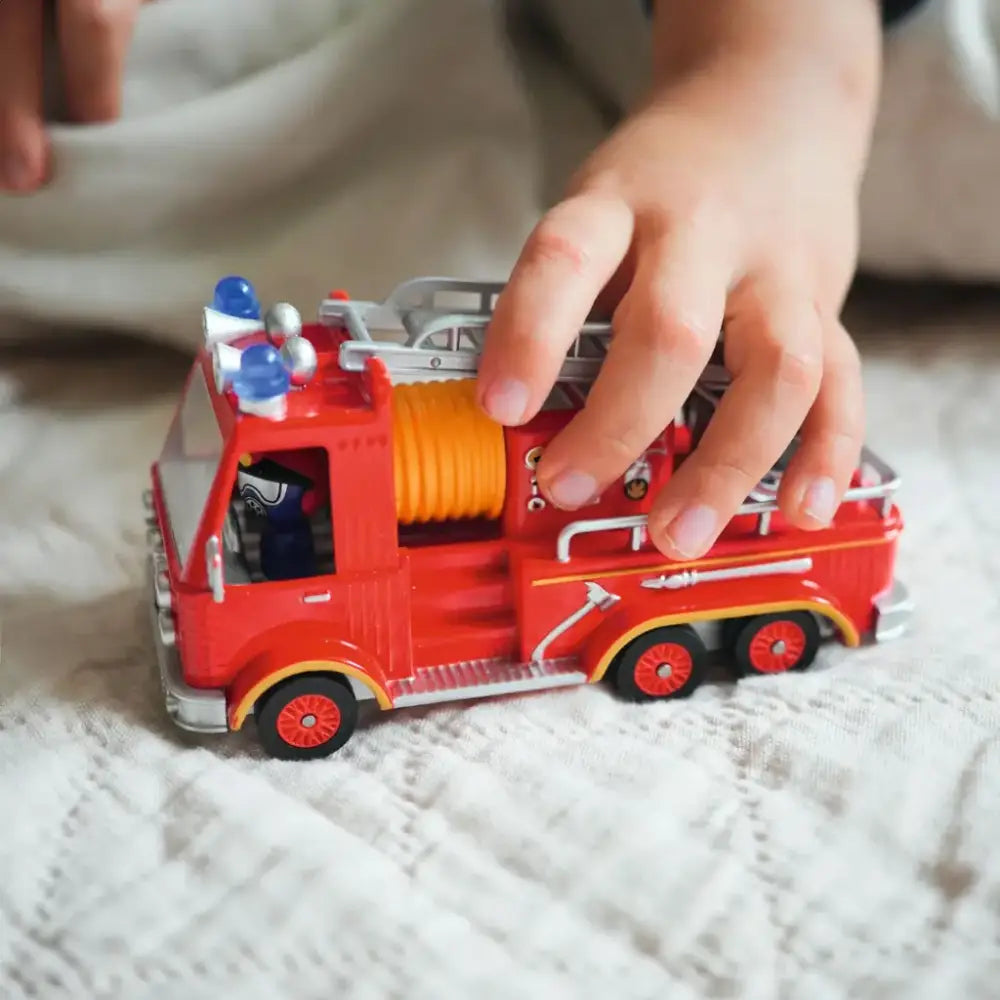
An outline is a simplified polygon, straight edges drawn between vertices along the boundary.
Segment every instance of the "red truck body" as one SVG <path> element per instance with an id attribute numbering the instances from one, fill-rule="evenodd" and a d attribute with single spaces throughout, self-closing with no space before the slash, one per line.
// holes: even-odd
<path id="1" fill-rule="evenodd" d="M 325 301 L 319 321 L 278 335 L 249 318 L 214 340 L 207 310 L 205 346 L 192 366 L 163 453 L 153 465 L 148 496 L 154 631 L 168 711 L 185 728 L 213 733 L 239 729 L 255 715 L 260 742 L 275 757 L 326 757 L 352 735 L 359 701 L 372 700 L 382 709 L 611 680 L 623 696 L 643 700 L 684 696 L 702 681 L 707 660 L 721 652 L 740 673 L 773 673 L 809 666 L 820 638 L 834 637 L 851 646 L 902 632 L 912 608 L 893 571 L 902 521 L 893 499 L 898 479 L 868 451 L 831 526 L 807 533 L 784 522 L 767 482 L 749 499 L 705 558 L 684 563 L 666 560 L 645 537 L 645 520 L 655 495 L 695 444 L 709 391 L 669 425 L 630 471 L 586 511 L 560 512 L 542 499 L 532 472 L 539 453 L 582 404 L 595 367 L 571 364 L 544 411 L 522 428 L 499 429 L 476 410 L 471 389 L 476 352 L 458 350 L 458 332 L 481 328 L 489 309 L 452 317 L 438 309 L 437 335 L 413 333 L 398 290 L 392 299 L 403 343 L 366 339 L 388 308 L 337 297 Z M 316 571 L 284 580 L 260 574 L 240 471 L 255 470 L 261 457 L 309 474 L 309 530 Z M 295 337 L 313 364 L 283 395 L 278 413 L 256 413 L 233 388 L 232 367 L 254 344 L 277 347 Z M 442 373 L 439 365 L 456 357 L 466 367 Z"/>

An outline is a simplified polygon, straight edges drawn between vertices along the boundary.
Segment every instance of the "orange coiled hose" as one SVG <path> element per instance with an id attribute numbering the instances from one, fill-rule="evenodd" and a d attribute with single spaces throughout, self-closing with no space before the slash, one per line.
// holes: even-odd
<path id="1" fill-rule="evenodd" d="M 506 468 L 503 429 L 480 410 L 475 397 L 475 379 L 400 385 L 393 389 L 394 468 L 397 516 L 400 523 L 409 524 L 469 518 L 497 518 L 501 513 L 506 490 Z"/>

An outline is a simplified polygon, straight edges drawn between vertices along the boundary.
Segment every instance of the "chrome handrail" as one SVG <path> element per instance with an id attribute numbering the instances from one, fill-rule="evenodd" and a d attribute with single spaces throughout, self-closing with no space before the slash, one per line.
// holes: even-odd
<path id="1" fill-rule="evenodd" d="M 557 537 L 556 548 L 556 559 L 563 564 L 570 561 L 571 542 L 576 536 L 619 530 L 628 530 L 630 534 L 630 547 L 632 551 L 640 550 L 649 519 L 645 514 L 612 518 L 599 518 L 572 522 L 564 527 Z M 881 500 L 880 515 L 885 518 L 891 510 L 892 498 L 900 486 L 900 478 L 896 471 L 867 447 L 862 450 L 861 468 L 871 467 L 879 477 L 879 482 L 869 485 L 853 487 L 845 493 L 842 503 L 853 503 Z M 762 501 L 752 500 L 742 504 L 734 516 L 757 515 L 757 531 L 759 535 L 768 535 L 770 515 L 780 507 L 776 499 Z"/>

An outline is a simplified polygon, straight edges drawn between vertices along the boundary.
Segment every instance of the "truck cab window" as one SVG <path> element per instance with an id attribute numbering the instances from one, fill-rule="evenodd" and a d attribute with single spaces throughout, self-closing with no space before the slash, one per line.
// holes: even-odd
<path id="1" fill-rule="evenodd" d="M 335 573 L 328 459 L 325 450 L 317 448 L 243 455 L 240 460 L 223 534 L 223 550 L 228 582 L 235 584 L 311 578 Z"/>

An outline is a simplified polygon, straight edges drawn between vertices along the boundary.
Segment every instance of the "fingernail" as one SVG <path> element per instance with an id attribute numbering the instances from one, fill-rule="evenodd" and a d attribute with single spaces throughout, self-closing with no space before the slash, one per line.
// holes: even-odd
<path id="1" fill-rule="evenodd" d="M 687 508 L 667 527 L 666 534 L 671 545 L 679 554 L 686 558 L 692 558 L 701 554 L 710 546 L 716 530 L 718 515 L 714 509 L 706 505 L 696 505 Z"/>
<path id="2" fill-rule="evenodd" d="M 33 178 L 33 172 L 31 164 L 27 156 L 16 148 L 8 152 L 3 165 L 3 177 L 7 186 L 15 190 L 23 190 L 31 185 Z"/>
<path id="3" fill-rule="evenodd" d="M 806 515 L 823 524 L 829 523 L 833 518 L 836 508 L 835 484 L 830 477 L 822 477 L 812 481 L 805 494 L 803 507 Z"/>
<path id="4" fill-rule="evenodd" d="M 556 478 L 547 491 L 555 507 L 572 510 L 582 506 L 589 502 L 595 495 L 597 491 L 597 484 L 595 479 L 587 474 L 576 472 L 567 472 Z"/>
<path id="5" fill-rule="evenodd" d="M 528 387 L 521 381 L 514 379 L 501 379 L 488 386 L 484 393 L 482 404 L 487 413 L 498 423 L 505 425 L 518 425 L 523 418 L 527 407 L 529 395 Z"/>

